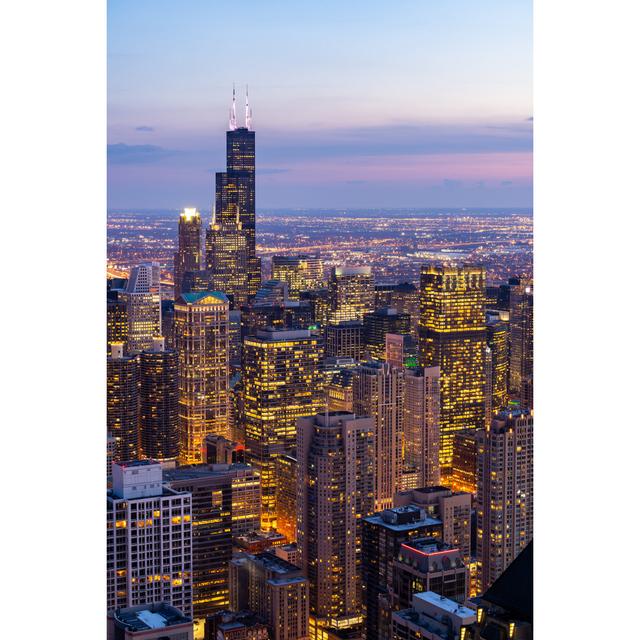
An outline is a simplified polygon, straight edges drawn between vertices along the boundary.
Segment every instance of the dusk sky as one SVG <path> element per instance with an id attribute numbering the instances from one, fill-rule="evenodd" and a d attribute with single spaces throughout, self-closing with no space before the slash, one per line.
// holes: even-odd
<path id="1" fill-rule="evenodd" d="M 213 200 L 215 172 L 225 168 L 225 140 L 232 87 L 236 83 L 239 119 L 244 123 L 244 87 L 248 83 L 256 135 L 257 209 L 295 207 L 308 208 L 427 207 L 529 207 L 532 203 L 532 15 L 530 0 L 438 0 L 345 2 L 326 0 L 322 2 L 195 0 L 109 0 L 108 5 L 108 208 L 167 209 L 193 205 L 209 211 Z"/>

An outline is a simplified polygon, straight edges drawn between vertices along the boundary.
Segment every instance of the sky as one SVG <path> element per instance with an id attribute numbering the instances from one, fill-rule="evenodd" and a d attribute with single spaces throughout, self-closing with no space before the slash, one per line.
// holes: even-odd
<path id="1" fill-rule="evenodd" d="M 257 208 L 528 207 L 532 204 L 532 12 L 531 0 L 371 0 L 304 2 L 289 0 L 180 0 L 108 0 L 108 208 L 113 209 L 169 209 L 193 206 L 210 211 L 213 200 L 215 172 L 225 170 L 225 140 L 232 89 L 236 85 L 239 118 L 244 122 L 244 93 L 248 84 L 256 139 Z"/>

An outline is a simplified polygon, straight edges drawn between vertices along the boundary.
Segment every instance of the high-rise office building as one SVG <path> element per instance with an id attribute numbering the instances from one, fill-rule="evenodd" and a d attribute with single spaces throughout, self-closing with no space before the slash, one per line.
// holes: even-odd
<path id="1" fill-rule="evenodd" d="M 331 380 L 326 387 L 328 410 L 333 411 L 340 411 L 353 412 L 353 369 L 345 368 L 334 374 Z"/>
<path id="2" fill-rule="evenodd" d="M 186 208 L 180 213 L 178 225 L 178 250 L 174 255 L 174 296 L 176 300 L 185 290 L 183 287 L 183 279 L 186 272 L 195 272 L 201 270 L 201 220 L 200 213 L 194 208 Z"/>
<path id="3" fill-rule="evenodd" d="M 420 363 L 424 366 L 439 366 L 441 378 L 440 396 L 441 400 L 440 423 L 441 442 L 440 459 L 443 482 L 447 483 L 451 473 L 454 432 L 470 428 L 485 428 L 485 370 L 484 365 L 485 333 L 485 273 L 482 267 L 465 266 L 461 267 L 428 265 L 421 268 L 421 313 L 419 331 Z"/>
<path id="4" fill-rule="evenodd" d="M 420 508 L 411 505 L 388 509 L 363 519 L 362 563 L 364 595 L 364 605 L 366 609 L 365 640 L 384 640 L 390 637 L 389 631 L 393 589 L 393 568 L 402 544 L 418 538 L 435 539 L 442 540 L 442 522 L 429 516 Z"/>
<path id="5" fill-rule="evenodd" d="M 175 607 L 188 616 L 192 616 L 192 596 L 191 577 L 192 553 L 191 494 L 163 486 L 161 465 L 153 460 L 113 463 L 113 488 L 107 492 L 107 610 L 111 611 L 121 608 L 163 602 Z"/>
<path id="6" fill-rule="evenodd" d="M 375 464 L 374 469 L 374 491 L 376 512 L 391 507 L 394 494 L 401 488 L 402 456 L 402 437 L 404 413 L 404 372 L 400 369 L 390 367 L 387 363 L 370 362 L 355 368 L 353 375 L 353 410 L 356 415 L 371 416 L 374 421 Z"/>
<path id="7" fill-rule="evenodd" d="M 178 398 L 178 355 L 176 351 L 164 349 L 164 337 L 155 337 L 151 349 L 143 352 L 139 355 L 140 367 L 140 412 L 139 416 L 141 455 L 146 458 L 164 460 L 177 458 L 179 451 Z"/>
<path id="8" fill-rule="evenodd" d="M 121 342 L 126 345 L 128 332 L 127 311 L 127 305 L 124 296 L 124 290 L 112 289 L 107 291 L 107 356 L 111 350 L 110 344 L 114 342 Z"/>
<path id="9" fill-rule="evenodd" d="M 397 309 L 398 313 L 408 314 L 410 318 L 411 334 L 416 337 L 419 318 L 419 289 L 413 283 L 407 282 L 387 284 L 375 284 L 375 308 L 391 307 Z"/>
<path id="10" fill-rule="evenodd" d="M 206 265 L 212 275 L 212 286 L 216 289 L 223 291 L 231 298 L 236 309 L 245 304 L 257 293 L 261 279 L 260 262 L 256 255 L 255 240 L 255 132 L 251 130 L 251 118 L 247 107 L 244 127 L 238 126 L 235 113 L 235 88 L 232 111 L 226 137 L 227 171 L 216 173 L 214 219 L 206 234 Z"/>
<path id="11" fill-rule="evenodd" d="M 478 443 L 481 430 L 470 429 L 456 432 L 454 436 L 453 443 L 452 471 L 450 481 L 450 485 L 453 490 L 467 492 L 475 496 L 477 488 L 477 477 L 476 479 L 477 467 Z"/>
<path id="12" fill-rule="evenodd" d="M 226 296 L 219 292 L 183 293 L 175 304 L 175 338 L 179 361 L 178 372 L 179 384 L 180 462 L 185 465 L 203 461 L 202 445 L 206 435 L 215 434 L 230 438 L 229 393 L 229 304 Z"/>
<path id="13" fill-rule="evenodd" d="M 263 505 L 262 509 L 263 529 L 276 526 L 275 496 L 276 488 L 274 468 L 275 458 L 295 446 L 296 436 L 296 421 L 299 417 L 313 415 L 324 408 L 325 403 L 322 391 L 320 365 L 320 339 L 308 330 L 269 330 L 257 331 L 257 335 L 245 338 L 243 346 L 243 402 L 245 441 L 249 460 L 261 474 Z"/>
<path id="14" fill-rule="evenodd" d="M 402 506 L 413 505 L 423 510 L 429 516 L 442 521 L 442 540 L 451 546 L 460 549 L 466 564 L 471 556 L 471 527 L 472 497 L 470 493 L 460 492 L 455 492 L 445 486 L 432 486 L 400 492 L 394 498 L 394 506 Z"/>
<path id="15" fill-rule="evenodd" d="M 161 320 L 162 335 L 165 339 L 165 346 L 169 349 L 175 349 L 175 342 L 174 325 L 175 311 L 174 306 L 176 302 L 172 299 L 168 299 L 164 300 L 161 300 Z"/>
<path id="16" fill-rule="evenodd" d="M 519 285 L 512 286 L 510 294 L 510 346 L 509 385 L 512 396 L 519 401 L 521 408 L 533 408 L 533 284 L 529 282 L 524 282 Z"/>
<path id="17" fill-rule="evenodd" d="M 330 292 L 328 288 L 323 288 L 314 290 L 300 292 L 300 300 L 310 304 L 312 311 L 314 324 L 323 327 L 328 324 L 331 313 L 331 309 Z"/>
<path id="18" fill-rule="evenodd" d="M 431 591 L 414 594 L 411 607 L 393 613 L 390 638 L 394 640 L 465 640 L 471 637 L 471 630 L 476 619 L 476 614 L 472 609 Z"/>
<path id="19" fill-rule="evenodd" d="M 323 266 L 323 262 L 321 258 L 307 255 L 301 255 L 290 256 L 284 255 L 272 257 L 271 268 L 271 277 L 274 279 L 284 281 L 288 284 L 290 297 L 294 300 L 299 300 L 300 292 L 319 289 L 325 286 Z"/>
<path id="20" fill-rule="evenodd" d="M 430 538 L 417 538 L 402 544 L 393 566 L 392 609 L 410 608 L 413 595 L 420 592 L 431 591 L 460 603 L 464 603 L 469 595 L 469 581 L 467 568 L 460 550 L 441 541 Z"/>
<path id="21" fill-rule="evenodd" d="M 163 482 L 176 491 L 189 492 L 192 497 L 192 566 L 193 614 L 196 619 L 203 620 L 206 616 L 229 607 L 230 600 L 229 595 L 228 566 L 232 556 L 232 539 L 234 518 L 241 514 L 234 513 L 234 481 L 251 482 L 255 495 L 256 481 L 253 470 L 247 465 L 237 464 L 201 465 L 167 468 L 163 472 Z M 240 503 L 237 510 L 241 510 L 245 507 Z"/>
<path id="22" fill-rule="evenodd" d="M 125 290 L 122 295 L 126 303 L 127 321 L 127 353 L 139 352 L 152 347 L 153 336 L 162 335 L 160 294 L 159 289 L 160 268 L 158 263 L 144 263 L 132 269 Z"/>
<path id="23" fill-rule="evenodd" d="M 329 284 L 329 297 L 330 301 L 329 322 L 334 323 L 356 320 L 361 321 L 366 313 L 373 311 L 374 307 L 374 281 L 370 267 L 352 267 L 345 265 L 332 268 Z"/>
<path id="24" fill-rule="evenodd" d="M 275 505 L 277 526 L 278 532 L 284 535 L 289 542 L 295 541 L 297 533 L 297 489 L 296 482 L 298 466 L 293 450 L 287 453 L 276 456 L 274 469 L 276 489 L 275 494 Z"/>
<path id="25" fill-rule="evenodd" d="M 493 316 L 487 318 L 487 344 L 491 351 L 491 413 L 493 414 L 506 408 L 509 402 L 508 391 L 509 353 L 509 328 L 508 323 L 504 322 Z"/>
<path id="26" fill-rule="evenodd" d="M 386 335 L 390 333 L 393 334 L 408 334 L 410 331 L 410 315 L 398 312 L 395 308 L 389 307 L 384 307 L 364 315 L 363 324 L 363 333 L 365 349 L 367 353 L 367 357 L 381 361 L 385 360 L 386 352 Z"/>
<path id="27" fill-rule="evenodd" d="M 298 526 L 297 543 L 301 553 L 303 568 L 310 582 L 310 638 L 327 638 L 330 629 L 341 630 L 357 628 L 362 621 L 361 573 L 362 519 L 373 512 L 373 457 L 374 423 L 371 417 L 357 417 L 353 414 L 340 412 L 329 412 L 298 420 L 297 446 L 298 472 Z"/>
<path id="28" fill-rule="evenodd" d="M 326 357 L 345 357 L 352 358 L 356 361 L 362 360 L 364 356 L 364 330 L 363 323 L 359 321 L 345 321 L 327 325 L 324 329 L 325 341 L 325 353 Z"/>
<path id="29" fill-rule="evenodd" d="M 139 379 L 140 374 L 138 356 L 125 356 L 123 342 L 116 342 L 111 344 L 111 355 L 107 359 L 107 431 L 115 440 L 113 448 L 113 460 L 118 461 L 138 459 L 140 453 L 139 442 Z"/>
<path id="30" fill-rule="evenodd" d="M 404 385 L 402 459 L 402 488 L 406 489 L 437 485 L 440 481 L 439 453 L 440 443 L 439 417 L 440 413 L 440 380 L 439 367 L 427 367 L 425 368 L 408 368 L 404 370 Z"/>
<path id="31" fill-rule="evenodd" d="M 309 604 L 309 582 L 300 568 L 270 552 L 254 554 L 242 554 L 234 558 L 230 564 L 230 575 L 232 591 L 232 609 L 237 610 L 251 610 L 265 619 L 272 640 L 308 640 Z"/>
<path id="32" fill-rule="evenodd" d="M 481 578 L 481 591 L 486 591 L 533 538 L 533 416 L 527 409 L 510 412 L 502 412 L 495 416 L 489 429 L 481 433 L 478 452 L 477 481 L 477 530 L 479 570 Z"/>

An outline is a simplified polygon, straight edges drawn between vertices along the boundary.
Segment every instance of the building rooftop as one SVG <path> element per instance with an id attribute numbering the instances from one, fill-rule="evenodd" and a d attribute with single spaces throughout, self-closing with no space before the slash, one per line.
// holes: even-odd
<path id="1" fill-rule="evenodd" d="M 166 469 L 163 469 L 163 481 L 168 482 L 182 480 L 204 478 L 210 476 L 221 476 L 236 472 L 251 471 L 255 470 L 250 465 L 243 463 L 221 463 L 217 464 L 201 464 L 184 466 Z"/>
<path id="2" fill-rule="evenodd" d="M 156 629 L 191 623 L 192 619 L 184 615 L 180 610 L 165 603 L 153 605 L 144 605 L 136 607 L 117 609 L 113 612 L 113 617 L 115 624 L 130 631 L 141 632 Z"/>
<path id="3" fill-rule="evenodd" d="M 222 303 L 228 303 L 229 301 L 226 295 L 220 291 L 206 291 L 204 292 L 194 292 L 182 293 L 178 302 L 182 301 L 187 304 L 194 304 L 202 301 L 206 298 L 215 298 L 209 302 Z"/>
<path id="4" fill-rule="evenodd" d="M 470 617 L 475 618 L 475 611 L 453 600 L 451 600 L 441 595 L 431 591 L 417 593 L 413 595 L 414 605 L 423 603 L 433 605 L 440 609 L 450 613 L 455 614 L 461 617 Z"/>
<path id="5" fill-rule="evenodd" d="M 384 510 L 377 514 L 364 518 L 364 521 L 375 525 L 382 526 L 390 530 L 399 532 L 411 530 L 423 526 L 435 526 L 443 524 L 441 520 L 427 516 L 423 510 L 413 505 L 408 505 Z"/>
<path id="6" fill-rule="evenodd" d="M 295 330 L 283 329 L 268 328 L 266 329 L 257 329 L 255 338 L 247 337 L 246 340 L 257 339 L 264 341 L 269 341 L 271 342 L 310 338 L 312 337 L 311 332 L 307 329 L 299 329 Z"/>

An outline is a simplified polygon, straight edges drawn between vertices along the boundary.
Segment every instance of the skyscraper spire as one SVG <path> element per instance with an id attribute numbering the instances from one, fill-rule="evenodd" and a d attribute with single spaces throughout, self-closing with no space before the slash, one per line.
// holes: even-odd
<path id="1" fill-rule="evenodd" d="M 234 130 L 237 128 L 236 113 L 236 107 L 235 86 L 234 82 L 233 89 L 233 93 L 232 106 L 230 110 L 230 114 L 229 127 L 230 130 Z"/>
<path id="2" fill-rule="evenodd" d="M 248 84 L 246 87 L 245 116 L 245 125 L 248 130 L 252 129 L 251 128 L 251 119 L 252 115 L 251 110 L 249 106 L 248 89 Z"/>

